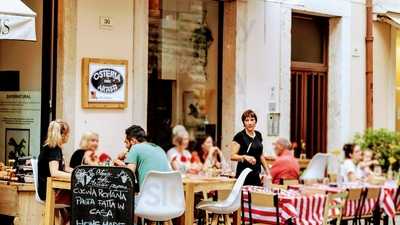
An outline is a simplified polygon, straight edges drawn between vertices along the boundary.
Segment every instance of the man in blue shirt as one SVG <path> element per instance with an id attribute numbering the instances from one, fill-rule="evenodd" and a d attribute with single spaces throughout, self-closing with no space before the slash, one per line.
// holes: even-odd
<path id="1" fill-rule="evenodd" d="M 171 170 L 169 162 L 164 150 L 160 147 L 154 144 L 150 143 L 146 141 L 146 134 L 143 128 L 137 125 L 133 125 L 124 131 L 126 135 L 125 142 L 126 146 L 129 150 L 126 157 L 125 162 L 128 168 L 134 172 L 138 171 L 139 188 L 143 185 L 144 178 L 145 178 L 149 171 L 157 171 L 166 172 Z"/>

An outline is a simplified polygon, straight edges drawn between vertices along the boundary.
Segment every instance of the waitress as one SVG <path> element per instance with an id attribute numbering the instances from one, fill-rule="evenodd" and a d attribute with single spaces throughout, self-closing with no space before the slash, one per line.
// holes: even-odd
<path id="1" fill-rule="evenodd" d="M 233 139 L 232 147 L 231 161 L 238 161 L 236 172 L 236 178 L 238 178 L 240 174 L 244 169 L 249 168 L 253 170 L 247 177 L 245 181 L 245 185 L 251 185 L 260 186 L 261 182 L 260 177 L 261 167 L 262 165 L 267 174 L 269 174 L 267 164 L 263 156 L 263 152 L 262 137 L 261 133 L 255 130 L 257 122 L 257 117 L 255 113 L 251 110 L 246 110 L 242 115 L 241 119 L 244 125 L 244 129 L 236 134 Z"/>

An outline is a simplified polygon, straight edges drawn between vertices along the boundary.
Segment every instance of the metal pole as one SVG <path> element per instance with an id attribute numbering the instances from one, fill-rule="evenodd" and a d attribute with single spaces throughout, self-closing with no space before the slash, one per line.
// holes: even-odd
<path id="1" fill-rule="evenodd" d="M 372 0 L 366 0 L 366 128 L 373 128 L 373 38 L 373 19 L 372 21 L 373 13 L 372 9 L 373 7 Z"/>

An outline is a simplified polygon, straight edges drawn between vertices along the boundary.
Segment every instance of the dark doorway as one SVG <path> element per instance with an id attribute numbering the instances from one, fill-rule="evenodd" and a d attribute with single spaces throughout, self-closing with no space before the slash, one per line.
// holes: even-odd
<path id="1" fill-rule="evenodd" d="M 167 151 L 171 147 L 171 129 L 172 107 L 172 81 L 168 80 L 152 79 L 148 79 L 148 100 L 147 119 L 148 137 L 150 141 L 158 145 Z"/>
<path id="2" fill-rule="evenodd" d="M 311 16 L 299 14 L 293 14 L 292 21 L 292 57 L 291 80 L 291 141 L 297 143 L 295 150 L 295 154 L 298 158 L 301 153 L 305 153 L 307 158 L 312 158 L 312 156 L 319 152 L 326 152 L 327 142 L 327 112 L 328 66 L 327 62 L 328 40 L 328 19 L 323 17 Z"/>

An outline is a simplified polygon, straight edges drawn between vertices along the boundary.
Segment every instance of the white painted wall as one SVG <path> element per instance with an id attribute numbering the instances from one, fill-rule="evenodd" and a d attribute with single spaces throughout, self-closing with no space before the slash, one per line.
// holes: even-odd
<path id="1" fill-rule="evenodd" d="M 272 142 L 276 137 L 267 137 L 267 128 L 268 102 L 277 102 L 277 110 L 281 113 L 280 128 L 280 136 L 289 137 L 290 131 L 290 70 L 291 12 L 294 11 L 331 17 L 330 24 L 329 69 L 328 151 L 339 148 L 346 142 L 351 140 L 354 133 L 363 130 L 365 125 L 365 6 L 362 0 L 320 1 L 316 0 L 269 0 L 265 1 L 237 1 L 236 74 L 234 122 L 235 131 L 242 130 L 241 113 L 248 108 L 256 110 L 259 120 L 257 129 L 263 133 L 265 150 L 268 154 L 272 154 Z M 64 118 L 72 124 L 73 134 L 71 142 L 66 150 L 70 153 L 78 146 L 80 135 L 87 130 L 94 130 L 100 134 L 100 150 L 105 150 L 114 155 L 123 147 L 124 129 L 132 123 L 146 125 L 147 84 L 147 1 L 136 0 L 134 6 L 133 1 L 127 0 L 112 2 L 105 0 L 89 0 L 85 1 L 75 1 L 77 12 L 75 26 L 70 27 L 71 34 L 66 38 L 72 38 L 69 43 L 77 51 L 66 61 L 73 62 L 73 68 L 64 68 Z M 128 59 L 130 72 L 128 108 L 124 110 L 83 110 L 80 105 L 81 57 L 115 58 Z M 375 88 L 375 103 L 380 102 L 375 107 L 375 122 L 377 126 L 390 127 L 392 115 L 394 120 L 394 105 L 390 106 L 392 99 L 391 81 L 395 77 L 390 65 L 394 65 L 394 30 L 375 23 L 375 65 Z M 113 31 L 105 31 L 97 29 L 100 15 L 112 16 L 114 23 Z M 224 140 L 231 140 L 234 134 L 224 134 Z M 229 149 L 224 149 L 228 154 Z"/>
<path id="2" fill-rule="evenodd" d="M 325 2 L 304 0 L 299 4 L 289 4 L 285 1 L 265 1 L 267 2 L 258 1 L 238 2 L 238 23 L 237 52 L 236 117 L 235 126 L 237 131 L 242 128 L 240 117 L 241 112 L 248 108 L 254 109 L 259 117 L 258 128 L 264 135 L 264 142 L 266 154 L 272 154 L 272 142 L 277 137 L 267 137 L 267 128 L 268 102 L 277 102 L 277 111 L 281 113 L 280 128 L 280 136 L 290 137 L 290 83 L 291 47 L 291 11 L 345 18 L 337 22 L 331 30 L 331 35 L 335 42 L 329 47 L 335 51 L 330 54 L 330 62 L 335 65 L 330 68 L 330 75 L 334 85 L 330 85 L 329 100 L 334 107 L 329 109 L 328 123 L 331 128 L 328 134 L 328 146 L 336 146 L 338 141 L 343 142 L 343 133 L 347 133 L 345 122 L 337 124 L 337 121 L 348 121 L 349 103 L 341 102 L 348 100 L 349 93 L 341 91 L 349 83 L 346 78 L 350 72 L 350 60 L 349 51 L 350 43 L 345 40 L 350 40 L 350 19 L 351 5 L 346 1 Z"/>
<path id="3" fill-rule="evenodd" d="M 365 91 L 366 93 L 365 84 L 365 71 L 366 63 L 365 56 L 366 52 L 365 39 L 366 32 L 365 27 L 366 27 L 365 18 L 366 14 L 365 9 L 365 5 L 361 4 L 352 4 L 351 9 L 351 54 L 351 73 L 349 74 L 351 86 L 350 110 L 351 114 L 350 119 L 351 124 L 349 125 L 350 133 L 362 132 L 365 128 L 366 114 Z M 351 135 L 349 135 L 348 139 L 351 140 Z"/>
<path id="4" fill-rule="evenodd" d="M 250 108 L 254 109 L 259 117 L 258 129 L 264 134 L 264 144 L 267 154 L 271 154 L 273 137 L 267 137 L 267 127 L 268 101 L 274 101 L 278 102 L 278 110 L 281 114 L 280 126 L 280 135 L 286 137 L 290 135 L 290 38 L 291 11 L 330 17 L 329 71 L 328 98 L 328 151 L 341 148 L 344 143 L 352 140 L 354 133 L 365 130 L 365 0 L 349 0 L 327 1 L 309 0 L 297 1 L 301 4 L 291 4 L 286 1 L 278 0 L 268 0 L 266 1 L 254 1 L 238 2 L 237 29 L 237 63 L 236 86 L 235 127 L 237 131 L 243 127 L 239 118 L 244 109 Z M 374 118 L 376 127 L 394 128 L 395 33 L 389 25 L 376 23 L 374 27 L 375 45 L 374 49 L 375 113 Z M 276 87 L 277 96 L 271 98 L 271 87 Z"/>
<path id="5" fill-rule="evenodd" d="M 69 59 L 75 63 L 72 71 L 65 70 L 64 79 L 64 84 L 68 85 L 67 89 L 64 89 L 63 106 L 64 110 L 63 114 L 65 119 L 72 125 L 72 129 L 70 142 L 65 148 L 66 159 L 78 147 L 80 138 L 83 132 L 91 130 L 100 134 L 100 142 L 99 151 L 103 151 L 114 156 L 123 148 L 124 130 L 133 123 L 142 124 L 146 123 L 142 112 L 147 109 L 141 105 L 142 101 L 137 99 L 137 95 L 144 99 L 142 84 L 138 84 L 144 75 L 138 73 L 134 73 L 134 62 L 133 58 L 134 50 L 134 8 L 133 1 L 129 0 L 123 0 L 112 2 L 105 0 L 88 0 L 84 1 L 76 1 L 76 21 L 66 25 L 74 27 L 70 31 L 74 32 L 74 40 L 69 41 L 71 47 L 74 47 L 74 41 L 76 45 L 75 52 L 75 58 Z M 83 57 L 101 58 L 110 59 L 124 59 L 128 60 L 128 107 L 124 109 L 81 109 L 81 61 Z M 112 18 L 113 26 L 111 30 L 103 30 L 99 28 L 99 16 L 108 16 Z"/>
<path id="6" fill-rule="evenodd" d="M 375 22 L 374 25 L 374 94 L 374 128 L 387 128 L 391 130 L 395 130 L 395 102 L 396 80 L 396 29 L 387 23 L 379 22 Z"/>

